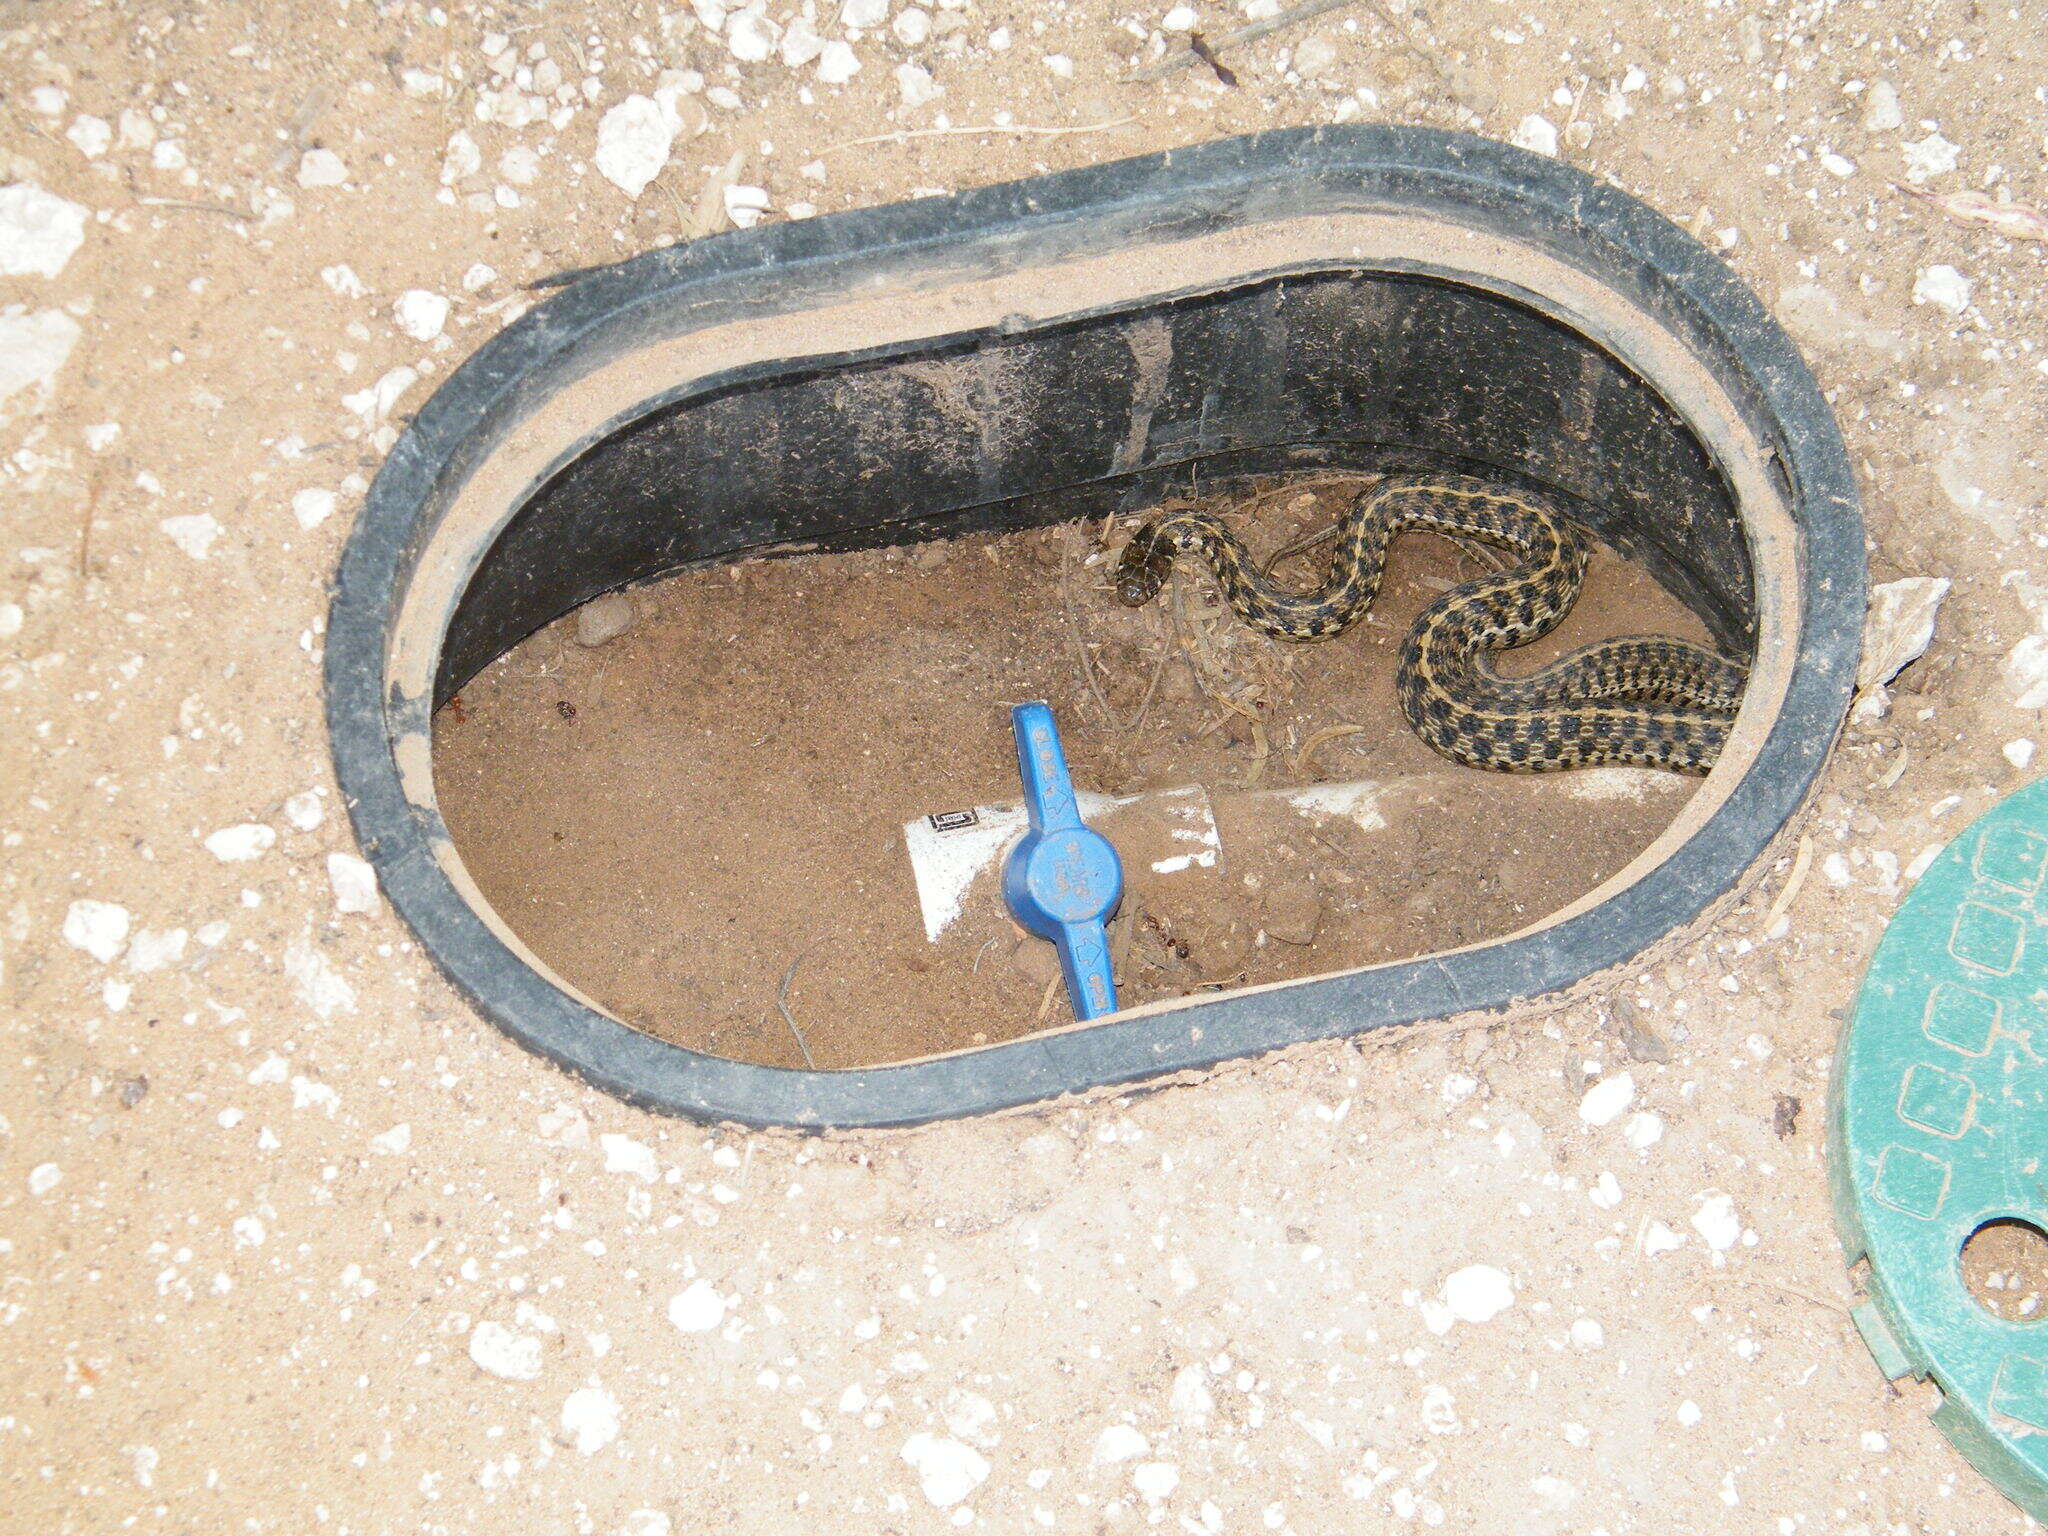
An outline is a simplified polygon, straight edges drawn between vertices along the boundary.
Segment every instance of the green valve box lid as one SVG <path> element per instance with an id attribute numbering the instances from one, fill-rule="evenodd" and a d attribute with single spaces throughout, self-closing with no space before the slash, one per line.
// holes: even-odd
<path id="1" fill-rule="evenodd" d="M 1860 1332 L 1886 1376 L 1931 1379 L 1945 1396 L 1934 1420 L 1964 1456 L 2031 1516 L 2048 1522 L 2048 1307 L 2038 1319 L 2006 1320 L 1980 1304 L 1966 1287 L 1961 1250 L 1987 1222 L 2018 1221 L 2048 1228 L 2048 844 L 2048 780 L 1999 803 L 1957 837 L 1925 872 L 1877 948 L 1838 1053 L 1830 1109 L 1830 1176 L 1837 1221 L 1850 1264 L 1868 1260 L 1867 1300 L 1854 1311 Z"/>

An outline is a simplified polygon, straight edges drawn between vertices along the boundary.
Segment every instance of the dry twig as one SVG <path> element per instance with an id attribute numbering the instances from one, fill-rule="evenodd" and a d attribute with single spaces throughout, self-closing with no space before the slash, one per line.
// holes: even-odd
<path id="1" fill-rule="evenodd" d="M 1010 124 L 965 125 L 891 131 L 845 141 L 828 147 L 824 153 L 884 143 L 898 143 L 930 137 L 992 135 L 1039 136 L 1060 136 L 1099 132 L 1133 124 L 1138 120 L 1131 116 L 1096 123 L 1061 126 Z"/>

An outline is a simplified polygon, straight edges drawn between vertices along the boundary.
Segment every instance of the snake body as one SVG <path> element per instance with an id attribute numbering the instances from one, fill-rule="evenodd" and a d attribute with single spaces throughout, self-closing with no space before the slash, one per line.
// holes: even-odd
<path id="1" fill-rule="evenodd" d="M 1623 763 L 1704 775 L 1727 739 L 1746 679 L 1747 668 L 1698 645 L 1664 636 L 1629 637 L 1590 644 L 1526 677 L 1504 677 L 1493 668 L 1492 653 L 1528 644 L 1556 627 L 1578 596 L 1587 561 L 1586 535 L 1543 496 L 1463 475 L 1403 474 L 1382 480 L 1355 499 L 1337 526 L 1330 572 L 1320 587 L 1304 592 L 1286 589 L 1259 572 L 1241 540 L 1212 511 L 1174 510 L 1142 526 L 1124 551 L 1114 582 L 1119 600 L 1135 608 L 1158 595 L 1178 554 L 1196 554 L 1208 564 L 1233 611 L 1247 624 L 1279 639 L 1305 643 L 1339 636 L 1365 614 L 1376 597 L 1391 542 L 1402 531 L 1422 531 L 1480 541 L 1508 552 L 1515 565 L 1455 587 L 1423 612 L 1401 649 L 1396 682 L 1401 709 L 1416 734 L 1442 755 L 1477 769 L 1527 773 Z"/>

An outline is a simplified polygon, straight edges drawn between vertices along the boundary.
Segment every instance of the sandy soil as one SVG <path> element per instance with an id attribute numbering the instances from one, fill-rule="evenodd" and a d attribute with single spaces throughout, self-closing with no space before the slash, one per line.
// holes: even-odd
<path id="1" fill-rule="evenodd" d="M 683 573 L 568 616 L 521 644 L 465 687 L 435 722 L 442 813 L 485 897 L 555 972 L 632 1023 L 691 1047 L 776 1065 L 855 1067 L 985 1043 L 1068 1022 L 1053 950 L 1007 920 L 992 865 L 938 939 L 927 939 L 903 827 L 929 812 L 1018 800 L 1007 700 L 1053 701 L 1079 788 L 1124 796 L 1201 787 L 1222 841 L 1207 867 L 1186 867 L 1165 820 L 1117 831 L 1130 892 L 1110 930 L 1123 1006 L 1328 972 L 1501 936 L 1568 904 L 1629 863 L 1679 812 L 1699 780 L 1629 769 L 1531 779 L 1461 769 L 1436 756 L 1406 727 L 1392 689 L 1399 646 L 1426 604 L 1484 567 L 1446 540 L 1405 537 L 1372 613 L 1337 643 L 1301 648 L 1259 636 L 1236 620 L 1197 561 L 1179 591 L 1132 612 L 1109 592 L 1123 532 L 1098 551 L 1094 524 L 891 550 L 775 560 Z M 1618 633 L 1667 632 L 1707 644 L 1704 626 L 1649 578 L 1602 549 L 1567 620 L 1502 664 L 1513 673 Z M 1309 490 L 1280 486 L 1217 498 L 1263 552 L 1328 526 L 1358 488 L 1348 476 Z M 1283 792 L 1351 782 L 1376 788 L 1324 811 L 1297 811 Z M 1093 692 L 1076 658 L 1087 647 Z"/>
<path id="2" fill-rule="evenodd" d="M 2039 713 L 2018 706 L 2043 624 L 2043 245 L 1954 218 L 1908 191 L 2046 200 L 2038 21 L 2003 3 L 1355 4 L 1226 54 L 1236 87 L 1195 71 L 1124 86 L 1164 11 L 968 1 L 861 31 L 816 8 L 825 54 L 790 66 L 750 17 L 709 36 L 698 5 L 584 16 L 542 7 L 14 7 L 0 36 L 0 174 L 87 210 L 68 259 L 61 212 L 0 282 L 5 383 L 41 377 L 1 399 L 0 720 L 7 1072 L 0 1087 L 0 1529 L 280 1531 L 1115 1530 L 1838 1533 L 2014 1533 L 2028 1528 L 1925 1421 L 1926 1393 L 1888 1389 L 1850 1328 L 1821 1167 L 1821 1105 L 1838 1015 L 1919 854 L 2028 776 Z M 1269 126 L 1346 118 L 1462 125 L 1554 148 L 1696 229 L 1788 320 L 1834 398 L 1868 497 L 1875 575 L 1952 578 L 1933 648 L 1848 735 L 1811 816 L 1809 873 L 1772 923 L 1789 864 L 1697 941 L 1590 1004 L 1485 1029 L 1307 1050 L 1153 1094 L 895 1135 L 789 1140 L 654 1120 L 577 1086 L 468 1015 L 386 910 L 363 900 L 325 757 L 318 686 L 324 581 L 397 419 L 525 301 L 519 284 L 709 228 L 726 206 L 833 210 Z M 671 69 L 682 136 L 662 175 L 633 200 L 592 167 L 600 117 Z M 1211 36 L 1241 20 L 1236 6 L 1198 6 Z M 954 133 L 1000 120 L 1064 135 Z"/>

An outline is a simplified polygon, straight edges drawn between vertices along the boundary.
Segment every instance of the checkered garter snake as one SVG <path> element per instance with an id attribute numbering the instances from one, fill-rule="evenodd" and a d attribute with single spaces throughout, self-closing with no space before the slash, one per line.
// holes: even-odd
<path id="1" fill-rule="evenodd" d="M 1123 553 L 1114 581 L 1117 599 L 1135 608 L 1157 596 L 1178 553 L 1197 554 L 1208 564 L 1232 609 L 1245 623 L 1278 639 L 1305 643 L 1339 636 L 1368 611 L 1379 589 L 1389 545 L 1401 531 L 1422 531 L 1480 541 L 1508 552 L 1514 565 L 1455 587 L 1423 612 L 1402 647 L 1395 683 L 1408 724 L 1431 748 L 1456 762 L 1482 769 L 1523 774 L 1622 763 L 1704 775 L 1727 739 L 1747 675 L 1746 667 L 1690 642 L 1663 636 L 1630 636 L 1587 645 L 1525 677 L 1502 676 L 1492 666 L 1491 653 L 1529 644 L 1555 628 L 1578 597 L 1587 562 L 1587 537 L 1543 496 L 1460 474 L 1401 474 L 1386 478 L 1358 495 L 1339 522 L 1328 577 L 1312 591 L 1290 591 L 1260 572 L 1241 541 L 1214 512 L 1186 508 L 1168 512 L 1140 528 Z"/>

